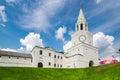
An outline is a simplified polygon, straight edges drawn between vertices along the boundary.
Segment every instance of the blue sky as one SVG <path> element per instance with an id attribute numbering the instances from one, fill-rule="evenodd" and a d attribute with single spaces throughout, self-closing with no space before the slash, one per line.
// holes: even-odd
<path id="1" fill-rule="evenodd" d="M 48 46 L 53 48 L 58 51 L 63 51 L 63 47 L 66 46 L 71 46 L 67 44 L 69 43 L 71 38 L 70 35 L 73 33 L 75 28 L 75 24 L 77 20 L 78 14 L 79 16 L 80 4 L 82 3 L 84 13 L 89 25 L 89 31 L 93 33 L 94 37 L 94 42 L 95 46 L 99 48 L 99 53 L 101 57 L 103 57 L 109 55 L 114 55 L 116 51 L 120 48 L 120 0 L 0 0 L 0 49 L 9 50 L 25 51 L 30 51 L 31 49 L 34 45 L 38 45 L 43 47 L 47 47 Z M 105 45 L 100 45 L 103 44 Z"/>

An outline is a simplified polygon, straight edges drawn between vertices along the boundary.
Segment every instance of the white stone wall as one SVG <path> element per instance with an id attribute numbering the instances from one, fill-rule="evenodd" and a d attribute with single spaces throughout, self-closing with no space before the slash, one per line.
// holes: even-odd
<path id="1" fill-rule="evenodd" d="M 84 51 L 85 52 L 84 55 L 88 61 L 88 63 L 91 59 L 94 63 L 94 66 L 97 66 L 99 64 L 98 61 L 98 49 L 96 47 L 88 45 L 83 45 Z"/>
<path id="2" fill-rule="evenodd" d="M 69 52 L 64 55 L 67 57 L 69 57 L 65 59 L 65 64 L 64 62 L 65 67 L 73 68 L 77 67 L 75 68 L 88 67 L 89 67 L 89 62 L 92 61 L 94 62 L 94 66 L 97 66 L 98 64 L 98 52 L 97 48 L 94 47 L 94 46 L 84 43 L 80 43 L 82 44 L 79 44 L 75 46 L 74 46 L 67 51 Z"/>
<path id="3" fill-rule="evenodd" d="M 2 56 L 1 54 L 0 59 L 0 66 L 9 66 L 22 67 L 32 67 L 31 64 L 32 66 L 31 58 L 26 58 L 20 57 L 6 56 Z"/>

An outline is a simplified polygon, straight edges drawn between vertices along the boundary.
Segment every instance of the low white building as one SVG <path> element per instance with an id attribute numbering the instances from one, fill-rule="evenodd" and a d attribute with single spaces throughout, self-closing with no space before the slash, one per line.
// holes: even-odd
<path id="1" fill-rule="evenodd" d="M 68 49 L 66 53 L 62 52 L 58 52 L 53 49 L 48 47 L 44 48 L 42 47 L 36 46 L 32 49 L 31 54 L 13 53 L 15 52 L 0 51 L 0 66 L 19 66 L 36 67 L 53 68 L 79 68 L 84 67 L 97 66 L 98 64 L 98 50 L 97 48 L 93 46 L 93 35 L 88 30 L 88 24 L 85 18 L 81 7 L 80 11 L 77 22 L 76 21 L 75 30 L 76 30 L 74 34 L 72 34 L 71 39 L 72 37 L 71 43 L 72 41 L 72 47 Z"/>
<path id="2" fill-rule="evenodd" d="M 32 64 L 32 58 L 31 54 L 19 53 L 17 52 L 5 51 L 0 50 L 0 66 L 13 66 L 26 67 L 33 67 L 31 66 Z"/>

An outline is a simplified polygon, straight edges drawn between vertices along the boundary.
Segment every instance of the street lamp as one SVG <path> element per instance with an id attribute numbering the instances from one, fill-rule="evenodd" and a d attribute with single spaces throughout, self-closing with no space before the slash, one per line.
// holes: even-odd
<path id="1" fill-rule="evenodd" d="M 119 63 L 120 61 L 120 50 L 119 48 L 118 52 L 115 53 L 119 54 Z"/>

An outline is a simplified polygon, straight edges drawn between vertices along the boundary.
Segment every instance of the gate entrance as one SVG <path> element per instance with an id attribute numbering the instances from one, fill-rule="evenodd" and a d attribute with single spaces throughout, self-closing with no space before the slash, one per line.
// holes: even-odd
<path id="1" fill-rule="evenodd" d="M 40 62 L 39 64 L 38 62 L 38 68 L 42 68 L 43 66 L 44 65 Z"/>
<path id="2" fill-rule="evenodd" d="M 94 64 L 94 62 L 92 61 L 89 62 L 89 67 L 92 67 Z"/>

